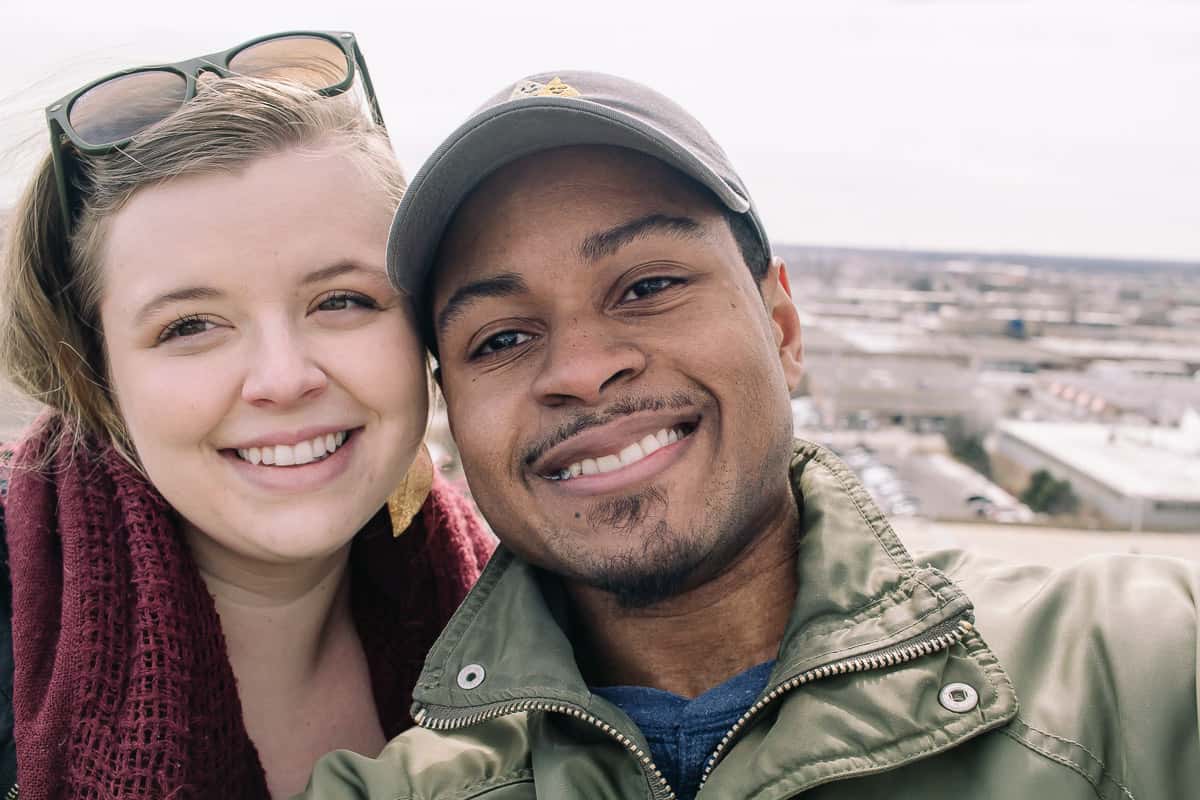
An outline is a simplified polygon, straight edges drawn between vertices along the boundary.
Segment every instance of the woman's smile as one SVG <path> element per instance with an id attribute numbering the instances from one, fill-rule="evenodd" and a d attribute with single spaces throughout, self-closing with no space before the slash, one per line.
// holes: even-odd
<path id="1" fill-rule="evenodd" d="M 350 475 L 353 479 L 355 452 L 366 429 L 362 426 L 334 429 L 324 426 L 323 433 L 305 433 L 303 437 L 285 434 L 276 434 L 255 439 L 261 444 L 236 448 L 221 448 L 218 452 L 240 482 L 244 481 L 252 490 L 275 494 L 307 493 L 336 488 L 339 481 Z"/>
<path id="2" fill-rule="evenodd" d="M 295 437 L 284 435 L 267 436 L 252 444 L 243 445 L 233 449 L 238 457 L 254 465 L 277 466 L 281 467 L 300 466 L 322 459 L 334 453 L 346 440 L 352 428 L 336 428 L 329 431 Z"/>

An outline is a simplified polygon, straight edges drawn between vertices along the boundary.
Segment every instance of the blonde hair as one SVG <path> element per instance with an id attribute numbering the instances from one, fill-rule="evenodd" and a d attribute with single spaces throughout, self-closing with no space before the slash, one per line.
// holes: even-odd
<path id="1" fill-rule="evenodd" d="M 407 183 L 383 130 L 364 110 L 354 92 L 329 98 L 297 85 L 236 76 L 202 84 L 196 97 L 168 118 L 142 132 L 121 149 L 101 156 L 67 155 L 75 166 L 77 192 L 82 200 L 71 231 L 64 230 L 51 158 L 44 158 L 15 209 L 0 286 L 4 288 L 0 322 L 0 362 L 13 386 L 61 415 L 74 435 L 90 434 L 112 442 L 127 458 L 135 461 L 128 434 L 109 387 L 99 308 L 102 289 L 100 259 L 108 220 L 139 190 L 186 175 L 237 171 L 257 159 L 291 148 L 343 143 L 398 205 Z"/>

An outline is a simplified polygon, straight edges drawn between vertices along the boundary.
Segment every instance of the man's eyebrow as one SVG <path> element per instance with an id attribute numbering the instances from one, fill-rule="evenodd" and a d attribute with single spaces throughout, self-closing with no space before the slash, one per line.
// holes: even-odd
<path id="1" fill-rule="evenodd" d="M 480 299 L 492 297 L 505 297 L 528 292 L 528 285 L 520 275 L 513 273 L 501 273 L 460 286 L 452 295 L 437 316 L 437 331 L 443 333 L 449 324 L 464 313 L 470 305 Z"/>
<path id="2" fill-rule="evenodd" d="M 142 306 L 135 315 L 134 322 L 140 325 L 164 307 L 176 302 L 215 299 L 224 296 L 223 292 L 211 287 L 194 286 L 177 289 L 157 296 Z"/>
<path id="3" fill-rule="evenodd" d="M 595 261 L 603 257 L 611 255 L 638 238 L 651 233 L 660 233 L 687 238 L 701 238 L 704 233 L 704 227 L 694 218 L 683 216 L 673 216 L 656 213 L 631 220 L 609 229 L 587 236 L 580 245 L 580 254 L 586 260 Z"/>

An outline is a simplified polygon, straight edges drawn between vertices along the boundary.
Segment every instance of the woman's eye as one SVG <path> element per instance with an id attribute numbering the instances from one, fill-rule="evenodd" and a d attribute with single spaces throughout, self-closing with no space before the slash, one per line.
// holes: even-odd
<path id="1" fill-rule="evenodd" d="M 352 308 L 360 308 L 375 309 L 379 306 L 369 297 L 355 293 L 339 292 L 325 298 L 316 306 L 317 310 L 326 311 L 340 311 Z"/>
<path id="2" fill-rule="evenodd" d="M 521 345 L 533 338 L 530 334 L 517 331 L 505 331 L 494 335 L 484 341 L 475 352 L 476 357 L 495 353 Z"/>
<path id="3" fill-rule="evenodd" d="M 682 283 L 682 279 L 666 277 L 652 277 L 640 280 L 630 286 L 623 296 L 621 301 L 627 301 L 641 299 L 661 292 L 674 285 Z"/>
<path id="4" fill-rule="evenodd" d="M 208 318 L 196 316 L 180 318 L 166 327 L 159 337 L 159 342 L 164 342 L 171 339 L 195 336 L 215 328 L 216 324 Z"/>

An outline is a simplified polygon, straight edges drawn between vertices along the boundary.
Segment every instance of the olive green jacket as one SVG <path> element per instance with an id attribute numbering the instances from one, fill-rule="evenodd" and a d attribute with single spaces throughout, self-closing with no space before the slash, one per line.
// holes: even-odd
<path id="1" fill-rule="evenodd" d="M 1097 557 L 1063 570 L 1009 566 L 950 551 L 912 558 L 848 468 L 815 444 L 798 443 L 791 470 L 801 511 L 798 596 L 768 687 L 714 754 L 698 800 L 878 798 L 1181 800 L 1200 797 L 1200 728 L 1197 711 L 1197 564 L 1145 557 Z M 574 660 L 560 588 L 502 548 L 432 650 L 415 694 L 414 715 L 421 726 L 397 738 L 375 760 L 339 751 L 318 762 L 306 797 L 393 800 L 623 800 L 672 798 L 673 792 L 654 768 L 643 735 L 618 708 L 589 692 Z"/>

